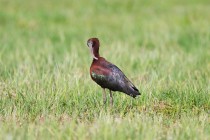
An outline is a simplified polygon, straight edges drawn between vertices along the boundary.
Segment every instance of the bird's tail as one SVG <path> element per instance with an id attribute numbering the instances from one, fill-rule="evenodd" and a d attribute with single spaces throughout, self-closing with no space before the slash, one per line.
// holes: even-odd
<path id="1" fill-rule="evenodd" d="M 134 98 L 137 96 L 141 95 L 141 93 L 139 91 L 129 79 L 125 76 L 124 77 L 124 83 L 125 85 L 123 87 L 124 93 L 125 93 L 130 96 Z"/>
<path id="2" fill-rule="evenodd" d="M 141 93 L 139 91 L 127 77 L 126 78 L 126 86 L 127 84 L 126 88 L 127 87 L 125 91 L 126 94 L 134 98 L 137 96 L 141 95 Z"/>
<path id="3" fill-rule="evenodd" d="M 134 98 L 140 95 L 141 95 L 141 94 L 138 89 L 134 86 L 130 86 L 127 91 L 126 94 L 127 94 L 132 97 Z"/>

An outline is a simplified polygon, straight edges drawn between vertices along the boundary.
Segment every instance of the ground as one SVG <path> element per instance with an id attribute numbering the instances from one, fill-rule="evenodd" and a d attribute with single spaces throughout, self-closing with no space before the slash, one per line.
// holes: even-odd
<path id="1" fill-rule="evenodd" d="M 88 1 L 70 0 L 27 0 L 18 0 L 14 1 L 0 0 L 0 131 L 0 139 L 81 139 L 88 140 L 92 139 L 123 140 L 131 139 L 158 140 L 166 139 L 191 140 L 196 139 L 206 140 L 210 139 L 210 65 L 210 4 L 209 0 L 173 0 L 169 1 L 123 0 L 108 0 L 102 1 L 92 0 Z M 135 99 L 118 92 L 114 92 L 114 106 L 103 105 L 101 88 L 92 81 L 89 74 L 89 69 L 92 59 L 85 41 L 92 37 L 97 37 L 101 40 L 100 54 L 108 60 L 117 65 L 138 88 L 143 95 Z"/>

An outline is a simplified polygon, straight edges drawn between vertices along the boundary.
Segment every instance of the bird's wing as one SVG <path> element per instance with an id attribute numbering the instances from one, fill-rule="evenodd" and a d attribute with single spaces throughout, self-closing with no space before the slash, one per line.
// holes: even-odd
<path id="1" fill-rule="evenodd" d="M 108 66 L 111 70 L 110 76 L 112 76 L 110 77 L 114 79 L 113 80 L 117 81 L 119 85 L 121 83 L 122 85 L 122 81 L 124 83 L 128 83 L 130 86 L 134 86 L 132 83 L 125 75 L 117 66 L 111 63 L 109 63 Z"/>
<path id="2" fill-rule="evenodd" d="M 138 90 L 134 85 L 124 74 L 117 66 L 107 61 L 103 61 L 98 65 L 96 65 L 92 67 L 91 72 L 91 76 L 93 80 L 103 88 L 105 88 L 109 89 L 113 91 L 118 91 L 123 92 L 133 97 L 135 97 L 140 94 Z"/>
<path id="3" fill-rule="evenodd" d="M 134 92 L 139 92 L 137 88 L 134 85 L 124 74 L 117 66 L 111 63 L 109 63 L 108 62 L 107 67 L 109 67 L 110 70 L 111 68 L 111 72 L 109 77 L 111 82 L 112 80 L 113 82 L 111 83 L 120 89 L 120 91 L 125 92 L 125 93 L 130 95 L 131 94 Z"/>

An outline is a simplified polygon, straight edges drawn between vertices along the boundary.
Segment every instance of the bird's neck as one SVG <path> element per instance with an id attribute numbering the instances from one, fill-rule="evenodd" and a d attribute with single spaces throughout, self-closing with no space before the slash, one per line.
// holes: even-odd
<path id="1" fill-rule="evenodd" d="M 93 49 L 93 53 L 95 57 L 99 59 L 100 56 L 99 51 L 99 47 L 97 47 Z M 96 60 L 98 59 L 92 58 Z"/>

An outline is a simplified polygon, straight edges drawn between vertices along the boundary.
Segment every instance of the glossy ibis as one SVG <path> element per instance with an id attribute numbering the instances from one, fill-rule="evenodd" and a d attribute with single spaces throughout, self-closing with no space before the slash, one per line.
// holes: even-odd
<path id="1" fill-rule="evenodd" d="M 110 104 L 113 105 L 113 98 L 112 91 L 117 91 L 122 92 L 134 98 L 140 94 L 139 90 L 135 87 L 133 83 L 129 80 L 119 68 L 113 64 L 109 62 L 104 58 L 99 56 L 99 49 L 100 43 L 98 39 L 96 38 L 90 38 L 87 42 L 87 46 L 89 47 L 93 60 L 90 69 L 90 75 L 93 81 L 94 81 L 99 85 L 100 85 L 103 90 L 103 99 L 104 105 L 106 102 L 106 93 L 105 89 L 109 89 L 110 95 Z"/>

